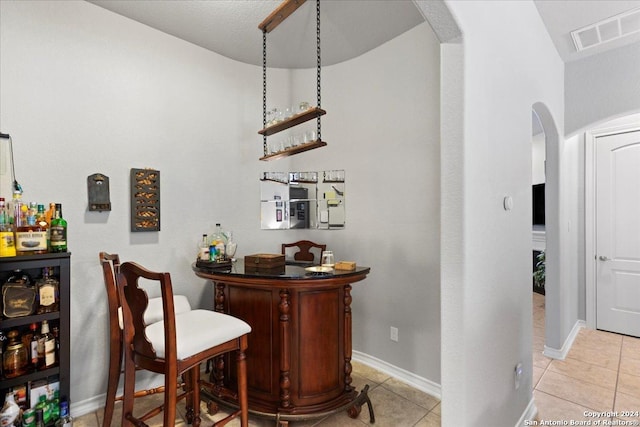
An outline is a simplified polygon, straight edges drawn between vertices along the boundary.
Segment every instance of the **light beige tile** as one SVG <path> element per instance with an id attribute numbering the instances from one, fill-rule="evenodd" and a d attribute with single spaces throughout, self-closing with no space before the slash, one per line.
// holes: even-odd
<path id="1" fill-rule="evenodd" d="M 640 396 L 640 376 L 631 375 L 624 373 L 620 372 L 618 378 L 618 386 L 617 391 L 623 393 L 636 396 Z M 640 407 L 636 409 L 640 411 Z"/>
<path id="2" fill-rule="evenodd" d="M 584 362 L 577 359 L 568 358 L 563 361 L 559 360 L 553 360 L 547 369 L 573 378 L 582 380 L 600 386 L 615 390 L 617 379 L 617 371 Z"/>
<path id="3" fill-rule="evenodd" d="M 534 400 L 538 411 L 537 420 L 554 421 L 587 420 L 584 414 L 589 408 L 577 404 L 537 390 L 534 393 Z"/>
<path id="4" fill-rule="evenodd" d="M 321 427 L 363 427 L 368 425 L 368 411 L 366 414 L 364 410 L 356 419 L 350 417 L 345 413 L 338 413 L 330 416 L 320 421 L 313 424 L 306 424 L 299 422 L 294 422 L 290 423 L 290 427 L 302 427 L 306 426 Z"/>
<path id="5" fill-rule="evenodd" d="M 535 336 L 534 334 L 532 342 L 532 351 L 541 353 L 544 351 L 545 341 L 544 335 L 540 336 Z"/>
<path id="6" fill-rule="evenodd" d="M 579 333 L 574 342 L 574 345 L 580 346 L 584 345 L 591 348 L 597 348 L 603 351 L 619 354 L 622 343 L 622 335 L 612 333 L 604 331 L 582 328 Z"/>
<path id="7" fill-rule="evenodd" d="M 401 381 L 394 378 L 391 378 L 380 385 L 396 394 L 401 396 L 410 401 L 430 411 L 439 403 L 439 399 L 435 397 L 414 388 Z"/>
<path id="8" fill-rule="evenodd" d="M 433 412 L 430 412 L 417 423 L 414 427 L 440 427 L 441 425 L 441 417 L 440 415 Z"/>
<path id="9" fill-rule="evenodd" d="M 376 421 L 375 425 L 380 426 L 412 426 L 425 416 L 429 411 L 422 407 L 411 402 L 403 397 L 396 394 L 383 387 L 378 387 L 370 393 L 370 397 L 373 403 Z M 365 410 L 363 407 L 363 414 Z"/>
<path id="10" fill-rule="evenodd" d="M 618 392 L 616 395 L 615 407 L 615 411 L 619 413 L 624 412 L 622 411 L 635 412 L 640 411 L 640 396 L 636 394 L 637 395 L 629 395 L 625 393 Z M 638 417 L 626 417 L 620 416 L 617 418 L 639 421 Z"/>
<path id="11" fill-rule="evenodd" d="M 441 403 L 438 403 L 432 410 L 431 412 L 435 414 L 436 414 L 441 417 Z"/>
<path id="12" fill-rule="evenodd" d="M 640 360 L 640 338 L 624 336 L 622 346 L 622 355 L 623 359 L 629 359 Z"/>
<path id="13" fill-rule="evenodd" d="M 541 352 L 543 351 L 533 351 L 533 366 L 543 369 L 546 369 L 549 365 L 551 363 L 552 359 L 546 356 Z"/>
<path id="14" fill-rule="evenodd" d="M 356 374 L 367 379 L 369 383 L 370 381 L 378 384 L 382 383 L 388 379 L 391 376 L 357 361 L 352 361 L 352 375 Z"/>
<path id="15" fill-rule="evenodd" d="M 636 359 L 623 356 L 620 361 L 620 372 L 636 376 L 640 376 L 640 359 Z"/>
<path id="16" fill-rule="evenodd" d="M 100 427 L 102 423 L 99 423 L 96 413 L 92 412 L 93 413 L 88 414 L 78 417 L 74 417 L 74 426 L 79 427 Z"/>
<path id="17" fill-rule="evenodd" d="M 539 382 L 536 389 L 551 395 L 577 404 L 594 410 L 603 411 L 611 411 L 613 407 L 614 397 L 614 390 L 603 387 L 580 380 L 548 370 L 547 370 Z"/>
<path id="18" fill-rule="evenodd" d="M 584 345 L 586 344 L 577 345 L 579 344 L 574 344 L 566 357 L 569 358 L 574 359 L 613 370 L 618 370 L 620 357 L 618 352 L 612 352 L 604 347 L 600 348 L 593 344 Z"/>
<path id="19" fill-rule="evenodd" d="M 534 388 L 536 387 L 538 383 L 545 371 L 545 369 L 540 368 L 536 366 L 533 366 L 532 379 L 532 383 Z"/>

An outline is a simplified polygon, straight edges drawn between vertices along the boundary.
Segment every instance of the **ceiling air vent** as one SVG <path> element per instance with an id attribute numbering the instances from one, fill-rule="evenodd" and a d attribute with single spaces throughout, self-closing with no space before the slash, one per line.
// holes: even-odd
<path id="1" fill-rule="evenodd" d="M 580 51 L 617 39 L 639 32 L 640 32 L 640 8 L 636 8 L 591 25 L 586 26 L 571 32 L 572 38 L 577 50 Z"/>

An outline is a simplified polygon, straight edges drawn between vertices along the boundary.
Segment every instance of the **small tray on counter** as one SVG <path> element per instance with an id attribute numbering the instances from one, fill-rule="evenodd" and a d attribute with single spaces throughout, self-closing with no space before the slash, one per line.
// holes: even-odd
<path id="1" fill-rule="evenodd" d="M 200 268 L 211 269 L 220 269 L 231 268 L 232 266 L 232 262 L 231 260 L 221 261 L 216 261 L 202 260 L 198 259 L 196 262 L 196 267 Z"/>

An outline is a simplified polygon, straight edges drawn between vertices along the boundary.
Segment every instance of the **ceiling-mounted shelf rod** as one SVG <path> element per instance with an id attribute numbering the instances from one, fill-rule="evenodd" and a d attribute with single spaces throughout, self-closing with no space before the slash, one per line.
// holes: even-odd
<path id="1" fill-rule="evenodd" d="M 261 31 L 269 33 L 273 30 L 289 16 L 299 8 L 306 0 L 286 0 L 277 8 L 264 20 L 260 23 L 258 27 Z"/>

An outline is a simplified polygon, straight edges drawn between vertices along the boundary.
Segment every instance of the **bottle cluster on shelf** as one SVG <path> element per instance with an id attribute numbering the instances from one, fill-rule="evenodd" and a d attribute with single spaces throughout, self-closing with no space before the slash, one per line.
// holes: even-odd
<path id="1" fill-rule="evenodd" d="M 34 280 L 29 273 L 21 270 L 14 270 L 10 276 L 2 283 L 2 318 L 5 319 L 55 312 L 59 311 L 59 279 L 55 276 L 53 268 L 46 267 L 42 269 L 40 277 Z"/>
<path id="2" fill-rule="evenodd" d="M 7 202 L 4 197 L 0 197 L 0 257 L 6 257 L 61 252 L 67 252 L 67 223 L 62 214 L 62 205 L 58 203 L 50 203 L 47 210 L 43 204 L 22 201 L 21 192 L 14 192 L 11 202 Z"/>
<path id="3" fill-rule="evenodd" d="M 221 224 L 216 222 L 216 227 L 212 234 L 203 234 L 198 249 L 198 260 L 205 261 L 224 262 L 232 260 L 236 252 L 237 245 L 233 237 L 233 232 L 222 229 Z"/>
<path id="4" fill-rule="evenodd" d="M 10 328 L 8 332 L 0 329 L 0 341 L 2 345 L 2 360 L 1 379 L 15 378 L 39 371 L 43 371 L 57 366 L 59 359 L 59 328 L 56 321 L 43 320 L 39 323 Z"/>
<path id="5" fill-rule="evenodd" d="M 6 392 L 4 404 L 0 413 L 0 419 L 4 425 L 9 425 L 25 427 L 46 427 L 50 426 L 63 427 L 73 426 L 73 421 L 69 413 L 69 406 L 67 401 L 60 397 L 59 382 L 57 378 L 53 377 L 47 380 L 38 380 L 15 386 Z"/>

